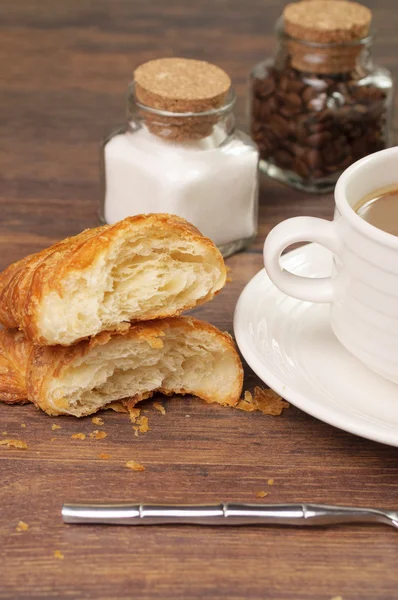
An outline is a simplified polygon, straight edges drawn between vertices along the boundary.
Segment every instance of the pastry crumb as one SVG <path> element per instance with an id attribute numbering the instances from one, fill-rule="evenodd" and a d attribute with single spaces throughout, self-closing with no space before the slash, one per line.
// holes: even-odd
<path id="1" fill-rule="evenodd" d="M 256 493 L 256 495 L 257 498 L 263 498 L 267 496 L 268 494 L 269 493 L 263 490 L 262 490 Z"/>
<path id="2" fill-rule="evenodd" d="M 145 433 L 150 430 L 148 423 L 148 417 L 144 416 L 140 416 L 137 420 L 138 430 L 140 433 Z"/>
<path id="3" fill-rule="evenodd" d="M 57 438 L 56 437 L 52 437 L 50 441 L 53 442 L 57 440 Z"/>
<path id="4" fill-rule="evenodd" d="M 275 479 L 271 478 L 269 480 L 268 478 L 267 484 L 271 486 L 274 485 L 274 480 Z"/>
<path id="5" fill-rule="evenodd" d="M 254 389 L 254 394 L 253 399 L 257 404 L 258 408 L 264 413 L 262 414 L 267 414 L 275 416 L 279 416 L 283 410 L 289 408 L 290 404 L 286 401 L 281 398 L 277 393 L 270 389 L 266 389 L 256 386 Z"/>
<path id="6" fill-rule="evenodd" d="M 2 434 L 3 435 L 8 435 L 8 432 L 7 431 L 3 431 Z"/>
<path id="7" fill-rule="evenodd" d="M 0 441 L 0 445 L 2 445 L 6 446 L 10 448 L 12 447 L 22 449 L 27 449 L 28 447 L 27 443 L 21 440 L 15 439 L 5 439 Z"/>
<path id="8" fill-rule="evenodd" d="M 264 415 L 280 416 L 283 410 L 289 408 L 290 405 L 271 389 L 264 389 L 257 386 L 254 389 L 254 395 L 249 391 L 245 391 L 243 400 L 242 398 L 235 407 L 240 410 L 248 412 L 261 411 Z"/>
<path id="9" fill-rule="evenodd" d="M 20 426 L 22 427 L 20 428 L 26 428 L 27 427 L 26 424 L 22 423 Z"/>
<path id="10" fill-rule="evenodd" d="M 132 400 L 125 400 L 124 402 L 123 400 L 123 405 L 129 414 L 130 421 L 134 424 L 139 416 L 141 411 L 141 409 L 135 407 L 136 402 Z"/>
<path id="11" fill-rule="evenodd" d="M 86 439 L 86 435 L 83 433 L 74 433 L 76 434 L 72 434 L 71 437 L 73 439 L 85 440 Z"/>
<path id="12" fill-rule="evenodd" d="M 61 429 L 61 426 L 57 424 L 52 424 L 51 428 L 53 431 Z"/>
<path id="13" fill-rule="evenodd" d="M 144 471 L 145 469 L 145 467 L 139 463 L 133 460 L 132 460 L 125 462 L 125 466 L 130 469 L 134 471 Z"/>
<path id="14" fill-rule="evenodd" d="M 136 431 L 135 432 L 134 434 L 137 438 L 139 434 L 138 431 L 138 427 L 134 427 L 132 428 Z"/>
<path id="15" fill-rule="evenodd" d="M 332 597 L 331 600 L 343 600 L 343 597 L 341 596 L 334 596 L 336 597 Z"/>
<path id="16" fill-rule="evenodd" d="M 140 415 L 140 411 L 141 412 L 139 408 L 131 407 L 127 406 L 131 423 L 136 423 L 137 420 Z"/>
<path id="17" fill-rule="evenodd" d="M 105 431 L 101 430 L 94 430 L 93 432 L 89 434 L 90 439 L 91 438 L 98 439 L 102 439 L 106 437 L 107 437 L 107 433 Z"/>
<path id="18" fill-rule="evenodd" d="M 62 560 L 64 559 L 64 554 L 59 550 L 55 550 L 54 553 L 54 558 L 56 558 Z"/>
<path id="19" fill-rule="evenodd" d="M 100 426 L 104 425 L 104 422 L 102 418 L 100 417 L 92 417 L 92 419 L 91 419 L 94 425 Z"/>
<path id="20" fill-rule="evenodd" d="M 143 433 L 147 433 L 145 432 L 150 431 L 150 428 L 148 424 L 148 417 L 144 416 L 139 416 L 136 420 L 137 425 L 134 425 L 133 428 L 135 432 L 135 435 L 138 436 L 138 432 Z"/>
<path id="21" fill-rule="evenodd" d="M 100 453 L 99 456 L 100 459 L 106 460 L 110 458 L 110 455 L 106 453 Z"/>
<path id="22" fill-rule="evenodd" d="M 165 407 L 159 402 L 154 402 L 153 405 L 154 408 L 158 411 L 164 415 L 166 412 Z"/>
<path id="23" fill-rule="evenodd" d="M 19 532 L 26 531 L 29 529 L 29 525 L 23 521 L 19 521 L 17 526 L 16 527 L 16 531 Z"/>

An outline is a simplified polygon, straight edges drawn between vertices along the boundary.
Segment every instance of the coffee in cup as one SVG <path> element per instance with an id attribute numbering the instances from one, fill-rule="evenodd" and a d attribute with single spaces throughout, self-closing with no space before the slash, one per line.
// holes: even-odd
<path id="1" fill-rule="evenodd" d="M 393 235 L 398 236 L 398 184 L 377 190 L 366 195 L 354 208 L 355 212 L 363 219 L 372 225 L 385 232 Z"/>

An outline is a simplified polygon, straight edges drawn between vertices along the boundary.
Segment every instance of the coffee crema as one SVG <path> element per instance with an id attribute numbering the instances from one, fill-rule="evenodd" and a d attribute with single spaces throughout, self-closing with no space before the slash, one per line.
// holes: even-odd
<path id="1" fill-rule="evenodd" d="M 398 236 L 398 183 L 391 186 L 379 189 L 372 192 L 361 199 L 354 207 L 355 212 L 364 220 L 379 229 L 394 236 Z"/>

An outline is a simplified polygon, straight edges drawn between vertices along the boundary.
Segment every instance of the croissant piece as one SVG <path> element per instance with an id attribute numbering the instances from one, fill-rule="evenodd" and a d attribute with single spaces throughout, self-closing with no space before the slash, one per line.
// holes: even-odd
<path id="1" fill-rule="evenodd" d="M 226 271 L 222 256 L 215 244 L 182 218 L 165 214 L 150 214 L 127 218 L 114 225 L 88 230 L 11 265 L 0 276 L 0 322 L 4 327 L 21 329 L 29 340 L 38 345 L 69 345 L 103 331 L 117 330 L 127 326 L 126 322 L 149 320 L 179 315 L 183 311 L 210 300 L 225 284 Z"/>
<path id="2" fill-rule="evenodd" d="M 11 365 L 16 351 L 20 354 L 19 369 L 14 382 L 11 370 L 8 379 L 0 377 L 0 398 L 6 401 L 14 401 L 24 396 L 50 415 L 70 414 L 79 417 L 91 414 L 116 400 L 130 398 L 130 406 L 158 392 L 166 394 L 190 394 L 211 402 L 217 402 L 223 405 L 236 405 L 242 392 L 243 369 L 232 339 L 211 325 L 190 317 L 178 317 L 134 324 L 122 332 L 103 332 L 94 338 L 82 341 L 72 347 L 54 346 L 35 346 L 25 341 L 23 352 L 20 348 L 22 343 L 19 332 L 0 332 L 0 346 L 2 355 L 8 356 Z M 26 381 L 25 391 L 20 383 Z"/>

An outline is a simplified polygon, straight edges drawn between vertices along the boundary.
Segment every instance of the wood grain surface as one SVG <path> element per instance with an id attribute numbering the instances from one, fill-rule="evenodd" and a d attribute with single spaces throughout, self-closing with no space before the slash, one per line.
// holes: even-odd
<path id="1" fill-rule="evenodd" d="M 71 434 L 99 429 L 90 419 L 50 418 L 30 406 L 0 406 L 0 437 L 20 438 L 28 443 L 27 451 L 0 447 L 0 599 L 208 599 L 353 600 L 391 600 L 398 597 L 398 539 L 396 531 L 381 527 L 347 527 L 313 530 L 270 528 L 200 528 L 175 526 L 152 528 L 63 526 L 59 513 L 63 500 L 126 500 L 192 502 L 232 501 L 261 502 L 255 495 L 264 489 L 270 502 L 308 501 L 398 507 L 398 450 L 344 433 L 312 418 L 292 406 L 281 417 L 267 417 L 176 398 L 164 401 L 165 416 L 146 404 L 151 431 L 136 438 L 126 415 L 103 412 L 105 439 L 71 440 Z M 245 98 L 249 68 L 274 50 L 273 25 L 284 4 L 276 0 L 79 0 L 3 0 L 0 6 L 0 202 L 0 267 L 96 223 L 99 196 L 98 169 L 99 144 L 102 137 L 123 121 L 125 91 L 135 65 L 158 56 L 182 55 L 216 62 L 232 75 L 239 97 L 237 112 L 239 125 L 245 127 Z M 213 302 L 194 312 L 231 333 L 234 305 L 245 284 L 261 267 L 261 245 L 271 227 L 288 216 L 307 214 L 332 217 L 332 196 L 307 196 L 266 179 L 262 180 L 259 236 L 251 251 L 228 258 L 233 280 Z M 398 14 L 396 0 L 368 0 L 364 3 L 373 8 L 378 35 L 375 56 L 398 75 Z M 133 472 L 123 466 L 128 459 L 144 464 L 145 472 Z M 245 390 L 259 383 L 250 370 L 246 369 Z M 20 519 L 29 525 L 28 531 L 16 532 Z M 62 426 L 53 432 L 52 423 Z"/>

